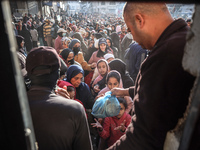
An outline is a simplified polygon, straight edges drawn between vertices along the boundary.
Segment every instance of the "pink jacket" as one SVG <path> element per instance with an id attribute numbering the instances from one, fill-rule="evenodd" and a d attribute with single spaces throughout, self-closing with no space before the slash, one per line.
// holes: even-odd
<path id="1" fill-rule="evenodd" d="M 97 57 L 97 55 L 98 51 L 97 51 L 93 52 L 93 53 L 88 62 L 88 64 L 91 64 L 95 62 L 96 63 L 99 61 L 97 60 L 104 59 L 104 57 Z"/>
<path id="2" fill-rule="evenodd" d="M 106 117 L 103 124 L 103 131 L 101 132 L 99 132 L 99 134 L 103 139 L 107 139 L 107 141 L 108 147 L 109 147 L 115 143 L 121 136 L 125 134 L 126 133 L 119 130 L 115 130 L 113 129 L 121 125 L 124 121 L 125 120 L 126 120 L 125 125 L 126 129 L 127 128 L 131 121 L 131 116 L 125 112 L 124 113 L 121 118 L 118 119 L 117 117 Z"/>

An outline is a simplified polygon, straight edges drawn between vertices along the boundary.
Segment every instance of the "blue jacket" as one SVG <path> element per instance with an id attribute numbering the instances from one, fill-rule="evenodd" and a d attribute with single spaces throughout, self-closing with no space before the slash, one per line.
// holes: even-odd
<path id="1" fill-rule="evenodd" d="M 126 51 L 125 56 L 124 55 L 127 66 L 127 69 L 130 75 L 134 81 L 135 81 L 140 68 L 140 66 L 144 59 L 146 58 L 147 54 L 147 50 L 142 48 L 138 43 L 134 42 L 135 43 L 132 43 Z"/>

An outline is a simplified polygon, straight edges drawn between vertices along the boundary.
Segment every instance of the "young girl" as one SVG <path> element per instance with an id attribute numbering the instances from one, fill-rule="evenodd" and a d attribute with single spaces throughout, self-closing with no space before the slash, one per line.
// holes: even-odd
<path id="1" fill-rule="evenodd" d="M 104 121 L 103 126 L 95 119 L 96 123 L 91 123 L 92 126 L 97 128 L 100 136 L 102 138 L 105 140 L 106 140 L 106 147 L 110 147 L 112 145 L 123 135 L 124 135 L 127 127 L 130 124 L 131 120 L 131 116 L 125 112 L 127 105 L 126 100 L 125 100 L 122 98 L 119 97 L 117 98 L 119 102 L 121 107 L 120 111 L 118 115 L 113 117 L 106 117 Z"/>
<path id="2" fill-rule="evenodd" d="M 107 86 L 101 90 L 98 94 L 95 99 L 96 99 L 102 96 L 108 91 L 109 91 L 114 88 L 116 87 L 121 88 L 123 88 L 123 84 L 122 82 L 121 75 L 118 71 L 114 70 L 111 70 L 107 75 L 106 80 Z M 127 109 L 126 110 L 127 113 L 130 113 L 131 110 L 133 105 L 133 101 L 130 96 L 125 96 L 124 98 L 126 101 L 128 105 Z"/>
<path id="3" fill-rule="evenodd" d="M 119 71 L 113 70 L 111 71 L 107 74 L 106 81 L 107 84 L 106 87 L 101 90 L 98 94 L 99 95 L 105 94 L 108 90 L 109 91 L 115 87 L 123 88 L 123 86 L 120 73 L 118 72 Z"/>
<path id="4" fill-rule="evenodd" d="M 99 74 L 97 78 L 93 81 L 92 86 L 92 90 L 93 88 L 94 95 L 98 94 L 98 92 L 104 88 L 106 83 L 106 77 L 109 70 L 109 67 L 107 61 L 103 59 L 101 59 L 97 62 L 97 66 L 98 74 Z"/>

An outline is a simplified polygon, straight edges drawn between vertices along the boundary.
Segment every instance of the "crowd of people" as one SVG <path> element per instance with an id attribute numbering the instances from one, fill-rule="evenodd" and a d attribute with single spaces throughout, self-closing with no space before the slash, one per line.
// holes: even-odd
<path id="1" fill-rule="evenodd" d="M 74 17 L 63 17 L 60 22 L 56 18 L 45 18 L 37 16 L 34 18 L 30 15 L 25 14 L 22 20 L 12 24 L 17 41 L 18 47 L 17 54 L 27 90 L 31 113 L 37 142 L 40 149 L 92 149 L 97 150 L 109 148 L 110 149 L 162 149 L 167 131 L 172 130 L 183 113 L 187 105 L 190 90 L 193 84 L 194 78 L 181 68 L 181 60 L 187 31 L 188 27 L 185 21 L 181 19 L 174 20 L 170 15 L 165 4 L 157 4 L 133 3 L 129 2 L 125 4 L 123 18 L 104 16 L 104 18 L 92 17 L 81 15 Z M 103 96 L 107 91 L 111 91 L 113 95 L 116 95 L 121 107 L 120 112 L 117 116 L 102 118 L 95 118 L 91 113 L 93 105 L 98 98 Z M 179 111 L 175 108 L 180 107 Z"/>

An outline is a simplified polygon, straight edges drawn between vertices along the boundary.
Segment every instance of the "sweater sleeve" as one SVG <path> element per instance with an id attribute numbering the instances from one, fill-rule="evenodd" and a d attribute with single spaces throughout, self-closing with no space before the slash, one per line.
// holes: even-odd
<path id="1" fill-rule="evenodd" d="M 104 121 L 103 127 L 103 131 L 98 133 L 100 134 L 99 135 L 104 139 L 106 139 L 110 137 L 110 129 L 111 123 L 109 117 L 106 117 Z"/>
<path id="2" fill-rule="evenodd" d="M 82 53 L 78 53 L 78 58 L 77 63 L 78 61 L 81 65 L 83 69 L 83 70 L 92 71 L 91 65 L 89 64 L 84 60 L 83 53 L 81 52 Z"/>

